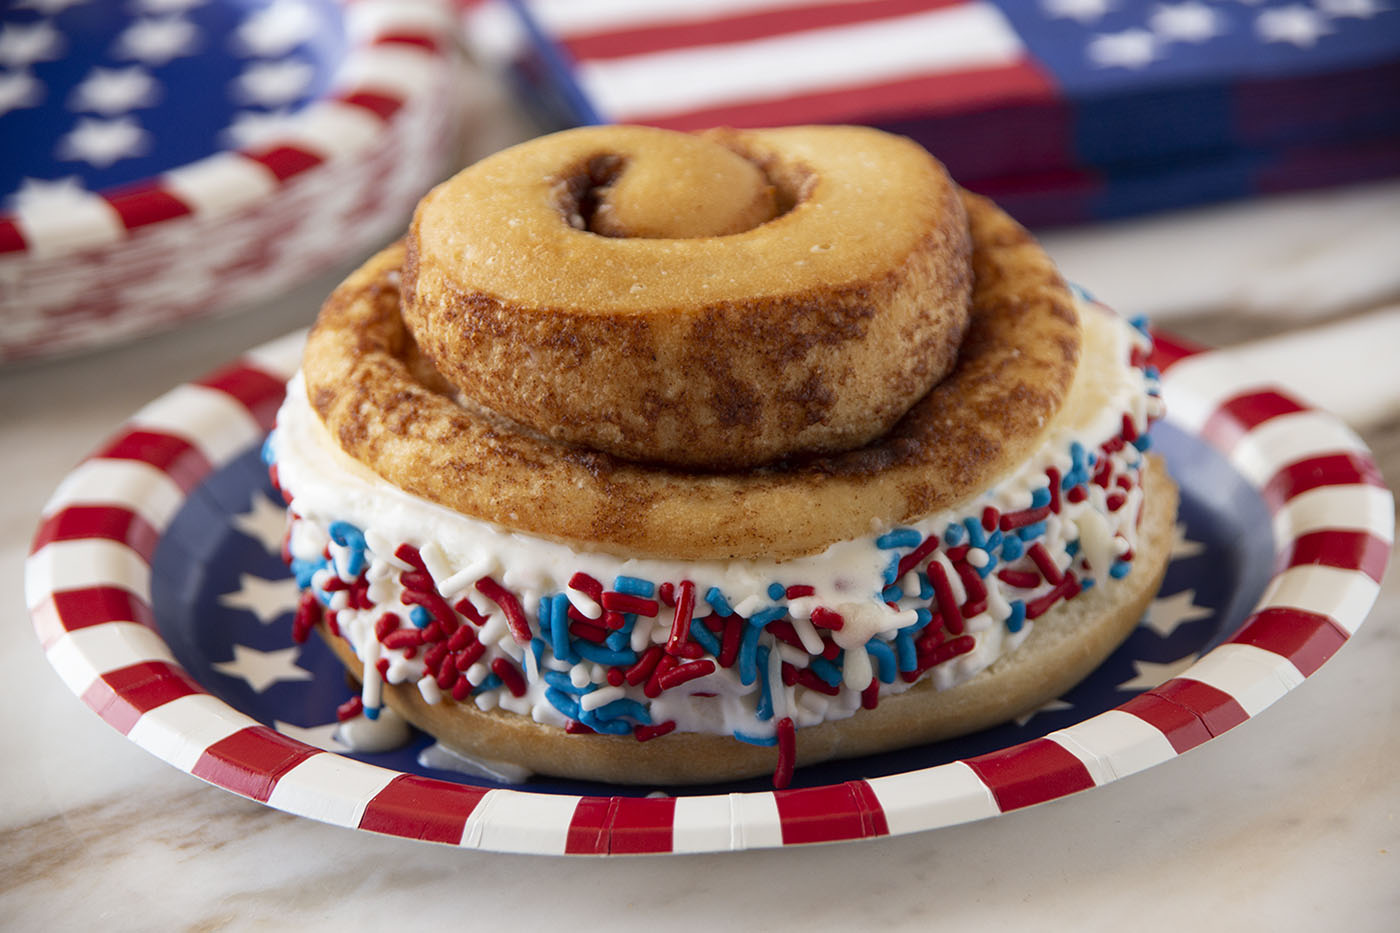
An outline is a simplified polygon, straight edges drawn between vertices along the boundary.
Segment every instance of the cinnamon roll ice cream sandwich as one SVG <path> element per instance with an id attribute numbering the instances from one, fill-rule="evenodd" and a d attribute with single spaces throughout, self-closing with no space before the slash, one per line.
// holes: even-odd
<path id="1" fill-rule="evenodd" d="M 1087 675 L 1135 626 L 1165 572 L 1177 491 L 1147 442 L 1162 409 L 1145 333 L 1071 292 L 1030 236 L 990 202 L 959 190 L 930 156 L 908 140 L 859 127 L 811 127 L 685 134 L 635 127 L 599 127 L 550 135 L 486 158 L 425 196 L 403 241 L 367 261 L 324 304 L 266 452 L 289 509 L 288 555 L 302 594 L 296 635 L 318 629 L 359 682 L 366 717 L 388 707 L 463 755 L 553 775 L 626 783 L 700 783 L 771 773 L 782 787 L 801 764 L 925 743 L 1001 722 L 1044 704 Z"/>

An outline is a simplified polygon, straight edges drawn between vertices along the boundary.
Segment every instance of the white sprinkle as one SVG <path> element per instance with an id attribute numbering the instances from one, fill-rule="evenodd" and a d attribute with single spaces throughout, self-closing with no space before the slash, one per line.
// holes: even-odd
<path id="1" fill-rule="evenodd" d="M 579 699 L 580 708 L 585 711 L 595 710 L 625 696 L 625 691 L 619 687 L 607 687 L 598 689 L 582 695 Z"/>
<path id="2" fill-rule="evenodd" d="M 985 550 L 978 548 L 973 548 L 968 551 L 966 558 L 967 562 L 977 569 L 986 566 L 989 561 L 989 556 Z"/>
<path id="3" fill-rule="evenodd" d="M 569 672 L 569 678 L 572 685 L 577 688 L 582 688 L 586 686 L 591 682 L 589 674 L 584 665 L 580 664 L 571 668 Z"/>
<path id="4" fill-rule="evenodd" d="M 464 674 L 473 687 L 479 686 L 490 675 L 490 671 L 484 663 L 478 661 L 470 666 Z"/>
<path id="5" fill-rule="evenodd" d="M 436 681 L 433 677 L 425 675 L 417 681 L 417 686 L 424 701 L 432 705 L 440 703 L 442 699 L 442 693 Z"/>
<path id="6" fill-rule="evenodd" d="M 843 676 L 843 683 L 847 688 L 857 691 L 863 691 L 870 683 L 873 677 L 873 672 L 869 654 L 865 650 L 857 649 L 844 651 Z"/>
<path id="7" fill-rule="evenodd" d="M 434 581 L 442 581 L 449 578 L 452 574 L 452 566 L 436 542 L 430 540 L 420 548 L 420 555 L 429 574 Z"/>
<path id="8" fill-rule="evenodd" d="M 820 655 L 825 647 L 822 639 L 809 619 L 793 618 L 792 623 L 793 627 L 807 653 L 813 655 Z"/>
<path id="9" fill-rule="evenodd" d="M 922 590 L 921 582 L 918 575 L 917 571 L 910 570 L 902 579 L 901 588 L 904 596 L 908 598 L 918 598 Z"/>
<path id="10" fill-rule="evenodd" d="M 810 656 L 805 652 L 785 643 L 777 643 L 776 648 L 781 661 L 791 664 L 799 668 L 806 668 L 810 661 Z"/>
<path id="11" fill-rule="evenodd" d="M 478 708 L 483 711 L 489 711 L 495 708 L 499 702 L 499 691 L 488 690 L 475 694 L 475 702 Z"/>
<path id="12" fill-rule="evenodd" d="M 764 595 L 752 594 L 741 601 L 732 607 L 736 614 L 745 618 L 749 618 L 759 611 L 767 604 L 766 593 Z"/>
<path id="13" fill-rule="evenodd" d="M 581 614 L 592 621 L 601 618 L 603 611 L 602 607 L 588 595 L 569 586 L 565 591 L 570 603 Z"/>

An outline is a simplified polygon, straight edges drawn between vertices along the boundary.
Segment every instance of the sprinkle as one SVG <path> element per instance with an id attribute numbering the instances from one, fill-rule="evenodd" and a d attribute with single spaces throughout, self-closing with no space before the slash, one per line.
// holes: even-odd
<path id="1" fill-rule="evenodd" d="M 940 614 L 948 631 L 956 635 L 963 633 L 964 623 L 951 585 L 941 562 L 930 562 L 929 567 L 930 580 L 934 588 Z"/>
<path id="2" fill-rule="evenodd" d="M 1005 561 L 1013 561 L 1019 558 L 1023 552 L 1023 543 L 1018 536 L 1012 535 L 1008 535 L 1001 541 L 1001 559 Z"/>
<path id="3" fill-rule="evenodd" d="M 309 636 L 311 631 L 322 618 L 322 610 L 318 599 L 313 591 L 305 590 L 300 597 L 293 621 L 292 636 L 295 643 L 300 644 L 305 643 Z"/>
<path id="4" fill-rule="evenodd" d="M 1050 508 L 1047 504 L 1028 509 L 1006 513 L 1001 516 L 999 526 L 1002 531 L 1009 531 L 1021 528 L 1040 521 L 1050 514 Z"/>
<path id="5" fill-rule="evenodd" d="M 771 720 L 773 716 L 773 701 L 770 689 L 769 657 L 771 652 L 767 646 L 759 646 L 757 650 L 757 660 L 756 665 L 759 673 L 760 687 L 759 695 L 756 705 L 755 715 L 761 721 Z"/>
<path id="6" fill-rule="evenodd" d="M 454 664 L 457 670 L 464 673 L 484 655 L 486 646 L 479 641 L 457 652 Z"/>
<path id="7" fill-rule="evenodd" d="M 968 532 L 969 540 L 970 544 L 975 548 L 981 548 L 985 546 L 987 538 L 981 523 L 977 518 L 969 517 L 963 520 L 963 525 Z"/>
<path id="8" fill-rule="evenodd" d="M 771 622 L 776 621 L 786 616 L 787 611 L 786 607 L 780 606 L 775 606 L 755 613 L 748 618 L 749 625 L 757 628 L 761 628 Z"/>
<path id="9" fill-rule="evenodd" d="M 711 587 L 707 592 L 705 598 L 716 614 L 727 617 L 734 614 L 728 602 L 718 587 Z"/>
<path id="10" fill-rule="evenodd" d="M 655 617 L 659 609 L 659 603 L 655 600 L 620 591 L 608 591 L 603 594 L 601 604 L 606 609 L 624 613 L 630 613 L 650 617 Z"/>
<path id="11" fill-rule="evenodd" d="M 876 539 L 877 548 L 885 550 L 900 548 L 909 548 L 919 545 L 923 536 L 914 528 L 896 528 L 883 534 Z"/>
<path id="12" fill-rule="evenodd" d="M 1115 579 L 1121 579 L 1126 576 L 1131 571 L 1132 565 L 1126 561 L 1118 560 L 1113 563 L 1109 571 L 1110 576 Z"/>
<path id="13" fill-rule="evenodd" d="M 435 679 L 436 686 L 441 690 L 449 690 L 461 679 L 461 674 L 450 665 L 443 665 L 439 670 Z"/>
<path id="14" fill-rule="evenodd" d="M 1118 511 L 1126 502 L 1126 496 L 1120 491 L 1115 491 L 1106 497 L 1106 506 L 1110 512 Z"/>
<path id="15" fill-rule="evenodd" d="M 844 619 L 840 614 L 828 609 L 820 607 L 812 611 L 810 621 L 815 626 L 834 631 L 840 631 L 844 625 Z"/>
<path id="16" fill-rule="evenodd" d="M 662 691 L 660 684 L 660 678 L 679 663 L 675 657 L 663 654 L 654 668 L 644 687 L 644 694 L 651 699 L 659 696 Z"/>
<path id="17" fill-rule="evenodd" d="M 756 736 L 735 730 L 732 734 L 734 738 L 744 743 L 757 746 L 768 747 L 774 746 L 778 743 L 776 737 L 768 737 Z"/>
<path id="18" fill-rule="evenodd" d="M 505 614 L 509 628 L 516 641 L 521 644 L 528 644 L 532 636 L 527 622 L 516 597 L 489 576 L 476 581 L 475 588 L 499 606 Z M 563 621 L 567 600 L 559 606 L 558 615 L 561 629 L 566 625 Z"/>
<path id="19" fill-rule="evenodd" d="M 339 546 L 347 548 L 350 552 L 347 556 L 345 570 L 351 577 L 357 577 L 365 568 L 366 560 L 365 556 L 366 544 L 363 534 L 356 526 L 344 521 L 331 522 L 328 530 L 330 538 Z"/>
<path id="20" fill-rule="evenodd" d="M 787 599 L 792 600 L 811 596 L 815 595 L 815 587 L 808 585 L 790 585 L 784 590 L 784 595 Z"/>
<path id="21" fill-rule="evenodd" d="M 968 553 L 966 560 L 973 567 L 979 569 L 987 566 L 991 559 L 988 553 L 980 548 L 972 548 Z"/>
<path id="22" fill-rule="evenodd" d="M 960 524 L 955 522 L 949 524 L 945 531 L 943 536 L 944 540 L 948 546 L 956 546 L 962 543 L 966 533 L 966 529 Z"/>
<path id="23" fill-rule="evenodd" d="M 580 734 L 589 735 L 596 734 L 596 731 L 590 727 L 576 720 L 570 719 L 565 726 L 565 732 L 568 734 Z"/>
<path id="24" fill-rule="evenodd" d="M 585 641 L 571 642 L 571 646 L 578 655 L 584 659 L 605 666 L 628 666 L 636 662 L 637 654 L 629 650 L 619 651 Z"/>
<path id="25" fill-rule="evenodd" d="M 660 676 L 658 682 L 662 691 L 666 691 L 694 679 L 705 676 L 715 671 L 716 666 L 713 661 L 706 659 L 685 663 L 672 668 Z"/>
<path id="26" fill-rule="evenodd" d="M 725 622 L 720 644 L 720 651 L 715 654 L 720 665 L 727 668 L 732 667 L 737 660 L 742 638 L 745 628 L 744 620 L 737 616 L 731 616 Z"/>
<path id="27" fill-rule="evenodd" d="M 422 635 L 418 630 L 408 629 L 396 629 L 385 634 L 379 641 L 387 648 L 395 650 L 402 650 L 408 648 L 417 647 L 422 644 Z M 445 645 L 443 650 L 448 650 Z"/>
<path id="28" fill-rule="evenodd" d="M 1042 521 L 1031 525 L 1024 526 L 1016 532 L 1023 542 L 1032 541 L 1045 535 L 1047 531 L 1046 522 Z"/>
<path id="29" fill-rule="evenodd" d="M 336 713 L 337 721 L 344 722 L 354 718 L 360 715 L 363 709 L 363 702 L 361 697 L 357 695 L 350 698 L 337 706 Z"/>
<path id="30" fill-rule="evenodd" d="M 902 630 L 895 635 L 895 649 L 897 661 L 897 668 L 899 672 L 908 672 L 916 670 L 918 666 L 917 653 L 913 637 L 909 632 Z M 887 683 L 893 681 L 892 675 Z"/>
<path id="31" fill-rule="evenodd" d="M 1005 624 L 1008 630 L 1013 633 L 1021 632 L 1026 616 L 1026 607 L 1024 601 L 1018 599 L 1010 603 L 1010 613 L 1006 619 Z"/>
<path id="32" fill-rule="evenodd" d="M 595 603 L 600 602 L 604 588 L 601 582 L 587 574 L 582 572 L 575 572 L 568 581 L 567 587 L 585 595 Z"/>
<path id="33" fill-rule="evenodd" d="M 640 725 L 647 725 L 651 723 L 651 717 L 647 708 L 639 702 L 633 699 L 623 697 L 604 704 L 590 711 L 585 709 L 585 713 L 592 712 L 592 718 L 586 718 L 586 722 L 593 724 L 595 720 L 606 722 L 627 718 Z M 633 730 L 629 726 L 627 730 L 616 734 L 625 734 Z M 585 705 L 582 700 L 580 706 Z"/>
<path id="34" fill-rule="evenodd" d="M 571 636 L 584 639 L 596 644 L 601 644 L 608 638 L 610 633 L 605 629 L 586 622 L 573 621 L 568 626 L 568 632 Z"/>
<path id="35" fill-rule="evenodd" d="M 808 669 L 830 686 L 839 686 L 843 678 L 842 672 L 832 661 L 822 657 L 813 657 L 809 663 Z"/>
<path id="36" fill-rule="evenodd" d="M 613 589 L 618 592 L 640 597 L 652 597 L 655 591 L 655 586 L 650 580 L 624 575 L 618 575 L 614 580 Z"/>
<path id="37" fill-rule="evenodd" d="M 898 579 L 899 573 L 900 559 L 898 554 L 892 555 L 882 575 L 883 582 L 887 585 L 894 583 Z"/>
<path id="38" fill-rule="evenodd" d="M 921 658 L 921 662 L 926 668 L 940 664 L 960 655 L 972 651 L 975 646 L 975 641 L 971 635 L 963 635 L 939 645 L 924 658 Z"/>
<path id="39" fill-rule="evenodd" d="M 692 620 L 690 631 L 691 638 L 698 643 L 709 653 L 718 657 L 721 653 L 721 645 L 720 641 L 707 626 L 703 620 L 697 618 Z M 736 617 L 731 616 L 734 620 L 739 621 Z"/>
<path id="40" fill-rule="evenodd" d="M 506 688 L 514 697 L 523 697 L 526 692 L 526 683 L 520 670 L 506 659 L 498 656 L 490 665 L 491 672 L 499 677 Z"/>
<path id="41" fill-rule="evenodd" d="M 1087 490 L 1082 486 L 1075 485 L 1066 492 L 1066 498 L 1070 503 L 1077 504 L 1083 502 L 1087 497 Z"/>
<path id="42" fill-rule="evenodd" d="M 898 574 L 902 576 L 919 565 L 937 548 L 939 541 L 938 536 L 930 535 L 923 540 L 918 547 L 901 558 L 898 569 Z"/>
<path id="43" fill-rule="evenodd" d="M 675 606 L 670 633 L 665 649 L 668 654 L 677 654 L 686 642 L 692 620 L 695 597 L 695 587 L 691 581 L 685 580 L 679 584 L 679 596 Z"/>
<path id="44" fill-rule="evenodd" d="M 798 669 L 791 663 L 784 661 L 781 665 L 781 674 L 784 685 L 790 687 L 796 685 L 798 681 Z"/>
<path id="45" fill-rule="evenodd" d="M 421 605 L 414 605 L 409 613 L 410 622 L 419 629 L 425 628 L 432 617 L 428 610 Z"/>
<path id="46" fill-rule="evenodd" d="M 879 697 L 880 682 L 876 680 L 872 680 L 871 682 L 861 694 L 861 707 L 868 710 L 877 708 Z"/>
<path id="47" fill-rule="evenodd" d="M 1046 580 L 1052 584 L 1058 586 L 1064 578 L 1063 574 L 1056 564 L 1051 556 L 1042 543 L 1037 542 L 1028 549 L 1028 554 Z"/>
<path id="48" fill-rule="evenodd" d="M 897 663 L 894 651 L 890 648 L 889 644 L 877 638 L 873 638 L 864 645 L 867 653 L 875 660 L 877 678 L 882 682 L 891 683 L 895 680 L 897 671 Z M 912 652 L 912 640 L 906 636 L 906 640 Z"/>
<path id="49" fill-rule="evenodd" d="M 737 661 L 741 684 L 746 686 L 754 683 L 757 677 L 757 641 L 763 630 L 760 626 L 750 625 L 745 628 L 740 645 Z"/>
<path id="50" fill-rule="evenodd" d="M 469 680 L 464 676 L 458 678 L 451 689 L 450 694 L 455 701 L 459 702 L 463 702 L 471 696 L 473 688 Z"/>
<path id="51" fill-rule="evenodd" d="M 780 583 L 774 582 L 769 585 L 767 589 L 768 597 L 773 600 L 783 599 L 786 594 L 786 590 Z"/>
<path id="52" fill-rule="evenodd" d="M 571 615 L 576 614 L 581 619 L 592 621 L 600 619 L 604 614 L 604 609 L 597 601 L 591 598 L 588 594 L 570 586 L 565 591 L 570 603 Z"/>
<path id="53" fill-rule="evenodd" d="M 581 712 L 577 701 L 572 697 L 555 688 L 551 687 L 545 690 L 545 698 L 547 702 L 562 714 L 570 719 L 579 720 Z"/>
<path id="54" fill-rule="evenodd" d="M 811 624 L 810 620 L 794 619 L 790 623 L 792 629 L 798 638 L 802 649 L 809 655 L 819 655 L 825 650 L 826 644 L 818 630 Z"/>
<path id="55" fill-rule="evenodd" d="M 638 741 L 644 742 L 669 733 L 675 730 L 677 723 L 673 720 L 668 720 L 661 723 L 650 725 L 639 725 L 633 732 Z"/>
<path id="56" fill-rule="evenodd" d="M 569 605 L 567 597 L 562 596 L 546 597 L 541 601 L 540 619 L 548 618 L 551 647 L 556 658 L 571 662 L 577 660 L 569 634 L 567 618 L 567 609 Z"/>
<path id="57" fill-rule="evenodd" d="M 778 722 L 776 732 L 778 751 L 778 759 L 773 778 L 773 786 L 777 789 L 783 789 L 790 785 L 795 765 L 795 728 L 791 718 L 785 717 Z"/>
<path id="58" fill-rule="evenodd" d="M 645 651 L 633 666 L 628 668 L 625 675 L 626 682 L 633 686 L 639 685 L 648 678 L 664 654 L 663 647 L 655 645 Z"/>
<path id="59" fill-rule="evenodd" d="M 658 597 L 662 605 L 669 607 L 675 606 L 675 584 L 669 581 L 662 583 L 658 589 Z"/>
<path id="60" fill-rule="evenodd" d="M 1027 570 L 1004 569 L 997 572 L 997 577 L 1009 586 L 1020 589 L 1033 589 L 1038 586 L 1041 581 L 1040 576 L 1033 571 Z"/>

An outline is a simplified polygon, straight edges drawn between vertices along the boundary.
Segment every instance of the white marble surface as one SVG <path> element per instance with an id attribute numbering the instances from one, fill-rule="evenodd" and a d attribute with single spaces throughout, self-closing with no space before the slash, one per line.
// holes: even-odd
<path id="1" fill-rule="evenodd" d="M 836 846 L 704 856 L 590 860 L 491 855 L 413 843 L 315 824 L 251 803 L 178 772 L 126 741 L 70 694 L 45 662 L 24 609 L 21 570 L 40 507 L 62 475 L 144 402 L 227 361 L 240 351 L 309 322 L 333 274 L 256 309 L 97 354 L 0 371 L 0 581 L 0 625 L 10 649 L 0 654 L 0 928 L 20 930 L 382 929 L 389 925 L 647 930 L 662 922 L 674 929 L 960 929 L 981 926 L 1036 929 L 1392 930 L 1400 921 L 1400 573 L 1391 572 L 1370 620 L 1329 664 L 1261 716 L 1176 760 L 1100 789 L 996 819 L 912 836 Z M 1342 407 L 1377 449 L 1392 485 L 1400 477 L 1399 402 L 1391 363 L 1385 378 L 1339 363 L 1359 344 L 1383 361 L 1398 349 L 1395 302 L 1400 296 L 1400 183 L 1214 208 L 1050 235 L 1045 240 L 1069 273 L 1127 312 L 1155 312 L 1186 335 L 1236 342 L 1298 328 L 1318 316 L 1349 315 L 1342 329 L 1240 348 L 1241 358 Z M 526 132 L 490 87 L 476 87 L 477 132 L 467 150 L 479 155 Z"/>

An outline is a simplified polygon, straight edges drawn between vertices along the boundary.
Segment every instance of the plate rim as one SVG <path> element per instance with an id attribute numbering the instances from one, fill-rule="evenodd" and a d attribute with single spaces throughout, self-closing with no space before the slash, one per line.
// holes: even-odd
<path id="1" fill-rule="evenodd" d="M 1277 385 L 1250 379 L 1223 354 L 1158 332 L 1152 362 L 1161 370 L 1169 421 L 1213 447 L 1258 491 L 1273 520 L 1275 569 L 1265 590 L 1237 631 L 1178 675 L 1118 706 L 1043 736 L 975 757 L 886 776 L 805 788 L 664 798 L 585 796 L 478 787 L 387 769 L 305 744 L 257 722 L 212 696 L 180 666 L 156 630 L 150 603 L 150 557 L 191 490 L 266 434 L 298 360 L 304 330 L 254 349 L 203 379 L 177 386 L 142 408 L 64 480 L 45 507 L 26 564 L 26 598 L 44 654 L 70 689 L 109 724 L 163 760 L 210 783 L 293 814 L 351 828 L 483 850 L 531 854 L 645 854 L 717 852 L 903 835 L 995 816 L 1100 786 L 1174 758 L 1252 718 L 1314 673 L 1363 623 L 1377 596 L 1394 537 L 1393 498 L 1364 443 L 1350 428 Z"/>

